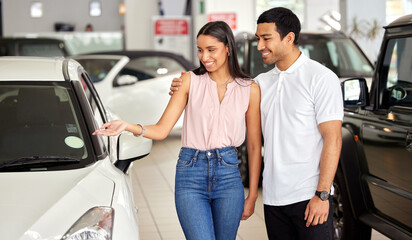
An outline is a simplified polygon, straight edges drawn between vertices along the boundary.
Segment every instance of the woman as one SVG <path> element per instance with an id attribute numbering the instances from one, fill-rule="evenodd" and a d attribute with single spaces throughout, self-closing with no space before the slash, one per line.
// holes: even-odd
<path id="1" fill-rule="evenodd" d="M 180 223 L 187 240 L 213 239 L 222 240 L 235 239 L 241 218 L 246 219 L 253 214 L 258 192 L 258 184 L 261 160 L 260 94 L 260 90 L 257 84 L 241 71 L 237 59 L 233 34 L 230 28 L 226 23 L 219 21 L 208 23 L 201 28 L 197 36 L 198 57 L 200 61 L 200 67 L 182 76 L 182 85 L 179 90 L 173 94 L 165 111 L 157 124 L 148 126 L 137 125 L 118 120 L 107 123 L 93 133 L 108 136 L 118 135 L 123 131 L 128 131 L 138 136 L 142 136 L 156 140 L 162 140 L 167 136 L 184 110 L 185 115 L 182 133 L 182 146 L 176 167 L 175 190 L 175 203 Z M 240 177 L 236 148 L 243 143 L 246 131 L 248 140 L 248 151 L 250 163 L 250 184 L 248 197 L 244 200 L 244 190 Z"/>

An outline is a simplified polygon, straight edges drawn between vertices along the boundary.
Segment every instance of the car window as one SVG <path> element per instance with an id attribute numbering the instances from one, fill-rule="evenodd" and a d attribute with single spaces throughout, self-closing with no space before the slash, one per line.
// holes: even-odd
<path id="1" fill-rule="evenodd" d="M 23 43 L 19 44 L 19 55 L 24 56 L 33 56 L 52 57 L 64 57 L 65 55 L 63 48 L 62 43 L 56 43 Z"/>
<path id="2" fill-rule="evenodd" d="M 83 67 L 86 70 L 90 77 L 93 82 L 99 82 L 103 80 L 107 75 L 112 68 L 116 65 L 119 60 L 117 59 L 76 59 Z"/>
<path id="3" fill-rule="evenodd" d="M 171 73 L 181 71 L 186 69 L 180 63 L 173 59 L 169 57 L 165 56 L 146 56 L 133 59 L 125 66 L 119 74 L 120 75 L 130 75 L 135 77 L 139 80 L 145 80 Z"/>
<path id="4" fill-rule="evenodd" d="M 396 106 L 412 107 L 412 39 L 410 36 L 409 38 L 389 39 L 386 49 L 381 75 L 381 87 L 383 85 L 381 106 L 385 107 Z"/>
<path id="5" fill-rule="evenodd" d="M 87 133 L 82 116 L 76 104 L 76 98 L 71 91 L 69 86 L 63 86 L 56 83 L 49 85 L 37 85 L 17 84 L 9 85 L 2 83 L 0 86 L 0 112 L 8 114 L 1 114 L 0 119 L 0 164 L 7 161 L 33 157 L 47 157 L 70 158 L 81 160 L 75 167 L 81 167 L 89 164 L 94 160 L 91 156 L 91 147 L 90 142 L 86 136 Z M 62 167 L 61 165 L 52 169 L 58 169 Z M 40 170 L 46 170 L 49 168 L 45 167 Z"/>
<path id="6" fill-rule="evenodd" d="M 367 59 L 351 40 L 346 38 L 333 39 L 323 38 L 308 38 L 302 40 L 299 44 L 299 48 L 305 55 L 314 60 L 317 61 L 330 69 L 337 74 L 339 78 L 358 76 L 367 77 L 371 77 L 373 73 L 373 68 Z"/>

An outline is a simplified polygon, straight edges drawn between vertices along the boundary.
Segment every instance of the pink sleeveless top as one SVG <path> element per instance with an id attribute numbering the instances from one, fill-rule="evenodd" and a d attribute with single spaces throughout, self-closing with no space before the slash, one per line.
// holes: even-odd
<path id="1" fill-rule="evenodd" d="M 181 139 L 182 139 L 182 146 L 202 150 L 207 150 L 231 146 L 239 146 L 244 142 L 246 131 L 246 114 L 249 104 L 250 88 L 251 82 L 238 78 L 227 85 L 227 89 L 224 98 L 220 104 L 219 100 L 216 83 L 210 78 L 208 73 L 201 75 L 197 75 L 190 71 L 191 75 L 190 87 L 187 106 L 185 107 L 184 120 Z"/>

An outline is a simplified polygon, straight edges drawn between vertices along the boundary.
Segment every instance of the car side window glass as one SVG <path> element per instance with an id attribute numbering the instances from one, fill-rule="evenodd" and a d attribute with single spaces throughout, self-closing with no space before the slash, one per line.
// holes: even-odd
<path id="1" fill-rule="evenodd" d="M 401 38 L 397 39 L 393 39 L 389 40 L 386 48 L 384 60 L 381 74 L 382 78 L 381 79 L 382 93 L 381 106 L 385 108 L 395 106 L 412 107 L 412 38 Z"/>
<path id="2" fill-rule="evenodd" d="M 130 61 L 122 70 L 119 74 L 119 76 L 125 75 L 129 75 L 136 78 L 140 81 L 162 76 L 166 74 L 170 74 L 170 73 L 183 71 L 185 69 L 180 63 L 173 59 L 169 57 L 165 56 L 144 56 L 146 57 L 141 57 Z"/>

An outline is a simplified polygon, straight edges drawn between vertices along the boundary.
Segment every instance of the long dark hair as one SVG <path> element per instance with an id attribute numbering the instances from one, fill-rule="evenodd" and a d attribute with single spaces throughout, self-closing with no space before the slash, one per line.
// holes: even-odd
<path id="1" fill-rule="evenodd" d="M 277 32 L 281 35 L 280 36 L 282 40 L 289 32 L 293 32 L 295 36 L 294 45 L 298 45 L 299 36 L 301 29 L 301 25 L 299 20 L 297 16 L 290 10 L 286 8 L 280 7 L 275 7 L 264 12 L 260 15 L 257 21 L 257 24 L 264 23 L 275 23 L 277 28 Z"/>
<path id="2" fill-rule="evenodd" d="M 197 39 L 201 35 L 208 35 L 216 38 L 220 42 L 221 42 L 228 47 L 229 53 L 228 59 L 229 63 L 229 72 L 232 78 L 250 79 L 250 77 L 242 71 L 238 63 L 236 50 L 234 37 L 231 28 L 225 22 L 221 21 L 215 21 L 213 22 L 209 22 L 202 27 L 197 34 Z M 200 67 L 192 71 L 197 75 L 201 75 L 207 72 L 207 70 L 204 66 L 200 60 Z"/>

